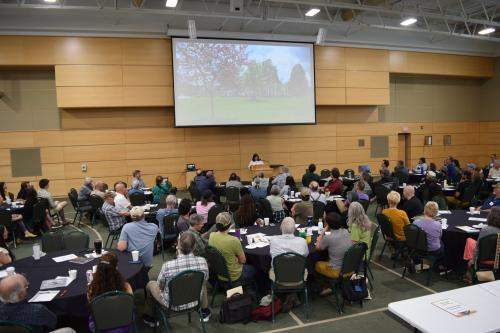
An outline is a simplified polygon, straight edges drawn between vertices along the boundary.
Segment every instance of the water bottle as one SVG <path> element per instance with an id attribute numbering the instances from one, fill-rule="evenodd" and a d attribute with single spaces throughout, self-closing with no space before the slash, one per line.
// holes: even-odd
<path id="1" fill-rule="evenodd" d="M 323 229 L 323 223 L 322 219 L 319 219 L 318 224 L 318 233 L 321 233 Z"/>

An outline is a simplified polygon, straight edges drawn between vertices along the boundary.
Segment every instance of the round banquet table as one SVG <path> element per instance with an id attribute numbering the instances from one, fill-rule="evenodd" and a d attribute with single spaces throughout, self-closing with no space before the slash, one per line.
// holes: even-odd
<path id="1" fill-rule="evenodd" d="M 445 249 L 445 258 L 447 267 L 456 271 L 461 272 L 464 268 L 464 263 L 463 256 L 466 239 L 469 238 L 478 239 L 479 232 L 469 233 L 455 227 L 458 226 L 469 226 L 471 227 L 480 223 L 486 224 L 486 222 L 472 221 L 468 221 L 469 217 L 476 217 L 485 218 L 488 216 L 488 212 L 483 211 L 479 214 L 470 215 L 466 210 L 455 210 L 448 214 L 444 214 L 440 215 L 440 218 L 447 218 L 448 229 L 443 230 L 442 239 Z"/>
<path id="2" fill-rule="evenodd" d="M 85 253 L 90 253 L 94 250 L 65 250 L 47 254 L 39 260 L 35 260 L 31 256 L 14 262 L 16 273 L 20 273 L 25 275 L 29 283 L 28 294 L 28 300 L 38 292 L 43 280 L 53 279 L 57 276 L 68 276 L 68 270 L 73 269 L 77 270 L 77 278 L 64 288 L 59 289 L 68 291 L 61 296 L 62 292 L 51 301 L 42 303 L 58 316 L 63 315 L 67 315 L 77 317 L 88 317 L 89 311 L 87 296 L 87 284 L 86 271 L 90 269 L 99 262 L 97 258 L 85 264 L 78 264 L 67 261 L 56 263 L 52 258 L 65 255 L 72 254 L 83 257 Z M 118 258 L 118 268 L 124 279 L 130 283 L 133 289 L 144 288 L 146 281 L 142 263 L 136 264 L 129 263 L 132 254 L 124 253 L 114 250 L 108 250 L 117 254 Z"/>

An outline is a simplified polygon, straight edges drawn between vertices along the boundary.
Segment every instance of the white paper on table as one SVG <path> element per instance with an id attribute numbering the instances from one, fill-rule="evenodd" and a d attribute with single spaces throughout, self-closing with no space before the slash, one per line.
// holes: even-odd
<path id="1" fill-rule="evenodd" d="M 74 254 L 68 254 L 70 255 L 66 255 L 52 258 L 54 261 L 58 263 L 71 260 L 76 258 L 78 257 Z"/>
<path id="2" fill-rule="evenodd" d="M 154 208 L 158 206 L 158 204 L 150 204 L 150 207 Z"/>
<path id="3" fill-rule="evenodd" d="M 247 234 L 247 229 L 245 228 L 241 228 L 239 229 L 240 231 L 240 235 L 243 235 Z M 234 233 L 237 231 L 234 229 L 230 229 L 229 231 L 230 233 Z"/>
<path id="4" fill-rule="evenodd" d="M 470 221 L 485 222 L 487 221 L 487 218 L 471 217 L 469 217 L 468 220 Z"/>
<path id="5" fill-rule="evenodd" d="M 295 224 L 295 228 L 298 228 L 300 225 L 301 224 Z"/>
<path id="6" fill-rule="evenodd" d="M 257 248 L 262 248 L 270 245 L 268 244 L 270 243 L 262 242 L 256 242 L 258 243 L 254 243 Z"/>
<path id="7" fill-rule="evenodd" d="M 500 284 L 496 283 L 482 283 L 484 284 L 479 284 L 479 287 L 497 297 L 500 297 Z"/>
<path id="8" fill-rule="evenodd" d="M 103 255 L 109 252 L 105 250 L 102 250 L 101 254 L 100 255 L 94 252 L 87 254 L 85 254 L 85 257 L 88 258 L 99 258 Z"/>
<path id="9" fill-rule="evenodd" d="M 249 244 L 244 247 L 247 249 L 253 249 L 257 248 L 257 247 L 256 243 L 251 243 L 253 244 Z"/>
<path id="10" fill-rule="evenodd" d="M 0 278 L 8 277 L 7 276 L 8 274 L 6 270 L 1 270 L 0 273 Z"/>
<path id="11" fill-rule="evenodd" d="M 56 288 L 60 288 L 68 286 L 73 280 L 68 277 L 63 277 L 59 276 L 54 279 L 42 281 L 40 289 L 41 290 L 51 289 Z"/>
<path id="12" fill-rule="evenodd" d="M 441 225 L 443 230 L 445 230 L 449 227 L 448 226 L 447 224 L 443 224 Z"/>
<path id="13" fill-rule="evenodd" d="M 451 211 L 449 210 L 439 210 L 438 212 L 438 216 L 439 215 L 451 214 Z"/>
<path id="14" fill-rule="evenodd" d="M 45 291 L 40 291 L 31 298 L 28 302 L 48 302 L 55 298 L 58 295 L 59 291 L 60 290 L 47 290 Z"/>
<path id="15" fill-rule="evenodd" d="M 469 226 L 456 226 L 456 228 L 457 228 L 464 231 L 468 233 L 473 233 L 478 232 L 480 231 L 476 229 Z"/>
<path id="16" fill-rule="evenodd" d="M 482 212 L 478 211 L 474 210 L 475 211 L 470 212 L 472 211 L 467 211 L 467 214 L 474 215 L 478 215 Z"/>
<path id="17" fill-rule="evenodd" d="M 487 224 L 481 223 L 480 223 L 476 225 L 473 225 L 473 228 L 480 229 L 482 229 L 487 226 Z"/>
<path id="18" fill-rule="evenodd" d="M 431 304 L 455 316 L 460 317 L 465 315 L 469 315 L 472 311 L 461 304 L 457 302 L 450 299 L 445 299 L 440 301 L 432 302 Z"/>

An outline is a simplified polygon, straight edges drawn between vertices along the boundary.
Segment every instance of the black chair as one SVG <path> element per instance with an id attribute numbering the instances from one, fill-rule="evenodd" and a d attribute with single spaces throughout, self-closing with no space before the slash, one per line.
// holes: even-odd
<path id="1" fill-rule="evenodd" d="M 384 244 L 382 248 L 381 252 L 379 256 L 379 261 L 382 257 L 384 252 L 387 245 L 391 245 L 395 249 L 395 253 L 392 258 L 393 262 L 393 267 L 395 267 L 397 258 L 402 255 L 405 249 L 405 241 L 401 241 L 396 238 L 393 231 L 392 225 L 388 217 L 383 214 L 377 214 L 376 217 L 381 230 L 384 241 Z"/>
<path id="2" fill-rule="evenodd" d="M 129 199 L 132 206 L 142 206 L 146 204 L 146 198 L 143 192 L 139 191 L 137 191 L 130 194 L 129 195 Z"/>
<path id="3" fill-rule="evenodd" d="M 205 277 L 204 272 L 192 270 L 187 270 L 175 275 L 168 283 L 169 297 L 168 307 L 166 309 L 163 305 L 156 303 L 155 310 L 155 314 L 159 313 L 165 332 L 168 332 L 168 318 L 187 313 L 188 315 L 188 321 L 191 322 L 191 313 L 195 311 L 199 315 L 202 328 L 202 332 L 206 333 L 205 325 L 201 311 L 201 294 Z M 194 305 L 187 307 L 192 303 Z"/>
<path id="4" fill-rule="evenodd" d="M 14 248 L 18 247 L 17 246 L 16 241 L 16 222 L 12 221 L 12 212 L 9 210 L 4 209 L 0 210 L 0 225 L 3 225 L 8 231 L 11 234 Z"/>
<path id="5" fill-rule="evenodd" d="M 67 233 L 63 234 L 63 245 L 65 250 L 73 250 L 88 249 L 90 240 L 89 235 L 81 231 L 77 230 L 74 230 Z"/>
<path id="6" fill-rule="evenodd" d="M 313 206 L 313 220 L 316 225 L 320 219 L 323 219 L 324 217 L 326 206 L 323 202 L 318 201 L 314 201 L 312 202 Z"/>
<path id="7" fill-rule="evenodd" d="M 362 206 L 365 211 L 366 212 L 367 212 L 369 207 L 370 201 L 368 200 L 358 200 L 358 201 Z"/>
<path id="8" fill-rule="evenodd" d="M 169 194 L 165 194 L 161 196 L 158 203 L 158 207 L 159 209 L 166 208 L 166 199 L 168 195 Z"/>
<path id="9" fill-rule="evenodd" d="M 326 169 L 322 169 L 324 170 L 321 170 L 320 174 L 320 178 L 325 179 L 323 178 L 327 178 L 331 176 L 331 170 Z"/>
<path id="10" fill-rule="evenodd" d="M 472 271 L 473 283 L 479 282 L 477 278 L 477 272 L 485 270 L 489 271 L 493 271 L 494 275 L 498 280 L 498 268 L 495 272 L 494 266 L 496 251 L 497 244 L 498 240 L 497 234 L 492 234 L 478 240 L 477 247 L 477 256 L 472 267 Z"/>
<path id="11" fill-rule="evenodd" d="M 90 306 L 91 314 L 95 324 L 95 331 L 97 332 L 104 331 L 126 326 L 131 326 L 133 332 L 137 332 L 134 316 L 135 307 L 134 306 L 134 297 L 130 294 L 119 291 L 110 291 L 96 297 L 91 301 Z"/>
<path id="12" fill-rule="evenodd" d="M 229 211 L 234 211 L 238 208 L 240 199 L 240 189 L 237 187 L 231 186 L 226 188 L 226 206 Z"/>
<path id="13" fill-rule="evenodd" d="M 216 222 L 216 218 L 218 214 L 225 211 L 223 207 L 217 204 L 210 208 L 208 212 L 207 221 L 204 225 L 200 233 L 204 233 L 208 231 Z"/>
<path id="14" fill-rule="evenodd" d="M 170 214 L 165 216 L 163 222 L 163 233 L 161 245 L 162 249 L 162 259 L 164 259 L 164 255 L 165 243 L 169 244 L 165 247 L 167 248 L 171 247 L 176 241 L 178 237 L 179 233 L 177 226 L 177 221 L 180 215 L 176 214 Z"/>
<path id="15" fill-rule="evenodd" d="M 201 195 L 197 189 L 195 181 L 191 181 L 189 186 L 188 189 L 189 192 L 191 197 L 192 201 L 196 202 L 200 200 Z"/>
<path id="16" fill-rule="evenodd" d="M 80 225 L 84 214 L 91 211 L 91 206 L 81 206 L 79 201 L 78 200 L 78 193 L 75 188 L 71 188 L 69 193 L 68 194 L 68 198 L 70 201 L 75 211 L 75 215 L 73 221 L 73 225 L 78 217 L 78 222 L 78 226 Z"/>
<path id="17" fill-rule="evenodd" d="M 437 262 L 440 258 L 428 252 L 427 245 L 427 235 L 422 229 L 415 225 L 410 224 L 403 227 L 406 240 L 406 245 L 408 249 L 408 254 L 404 269 L 402 274 L 402 278 L 404 278 L 407 270 L 413 271 L 414 267 L 414 262 L 420 259 L 423 268 L 423 260 L 428 260 L 431 264 L 427 273 L 427 279 L 426 284 L 429 285 L 431 280 L 433 269 Z"/>
<path id="18" fill-rule="evenodd" d="M 48 228 L 46 223 L 47 213 L 51 217 L 55 216 L 51 214 L 51 211 L 49 201 L 45 198 L 38 198 L 38 203 L 33 206 L 37 206 L 39 208 L 34 210 L 34 224 L 39 223 L 41 229 L 48 232 Z M 56 214 L 57 218 L 59 218 L 60 217 Z"/>
<path id="19" fill-rule="evenodd" d="M 90 196 L 91 212 L 92 216 L 91 225 L 95 225 L 96 220 L 102 218 L 103 214 L 101 209 L 104 202 L 103 198 L 97 195 L 93 194 Z"/>
<path id="20" fill-rule="evenodd" d="M 372 236 L 369 255 L 365 256 L 365 269 L 368 274 L 367 274 L 368 280 L 372 289 L 373 289 L 373 286 L 371 281 L 375 279 L 374 278 L 370 265 L 373 257 L 374 251 L 378 242 L 380 229 L 380 226 L 376 226 L 376 227 L 372 235 Z M 369 273 L 370 276 L 368 276 Z"/>
<path id="21" fill-rule="evenodd" d="M 34 331 L 31 327 L 22 324 L 11 322 L 4 321 L 0 321 L 0 333 L 30 333 Z"/>
<path id="22" fill-rule="evenodd" d="M 304 301 L 306 320 L 308 317 L 308 295 L 307 284 L 304 278 L 306 266 L 306 258 L 296 253 L 288 252 L 276 256 L 273 260 L 273 267 L 275 278 L 272 282 L 271 289 L 272 319 L 273 323 L 275 319 L 274 311 L 274 295 L 280 293 L 303 292 L 304 296 Z"/>
<path id="23" fill-rule="evenodd" d="M 269 218 L 270 223 L 276 223 L 276 221 L 274 221 L 274 217 L 272 207 L 270 202 L 266 198 L 263 198 L 259 199 L 259 214 L 262 219 L 267 218 Z"/>
<path id="24" fill-rule="evenodd" d="M 350 169 L 346 169 L 343 176 L 348 178 L 353 179 L 355 178 L 355 174 L 354 170 Z"/>
<path id="25" fill-rule="evenodd" d="M 42 245 L 42 251 L 46 253 L 48 253 L 60 251 L 64 250 L 64 247 L 63 232 L 60 230 L 56 231 L 50 231 L 43 234 L 42 237 L 41 241 Z"/>
<path id="26" fill-rule="evenodd" d="M 33 216 L 32 220 L 34 232 L 37 234 L 41 234 L 42 231 L 47 231 L 45 226 L 46 208 L 44 208 L 40 202 L 36 202 L 33 206 Z"/>
<path id="27" fill-rule="evenodd" d="M 108 229 L 108 235 L 106 239 L 106 241 L 104 245 L 104 248 L 108 248 L 108 243 L 111 239 L 111 242 L 109 246 L 110 248 L 113 246 L 113 242 L 118 239 L 121 233 L 121 226 L 119 229 L 113 230 L 110 229 L 110 225 L 108 220 L 105 214 L 104 215 L 104 219 L 106 226 Z"/>
<path id="28" fill-rule="evenodd" d="M 387 207 L 388 207 L 387 195 L 388 195 L 391 190 L 385 186 L 380 184 L 379 184 L 375 186 L 374 191 L 375 196 L 377 205 L 376 210 L 377 213 L 379 208 L 383 209 Z"/>

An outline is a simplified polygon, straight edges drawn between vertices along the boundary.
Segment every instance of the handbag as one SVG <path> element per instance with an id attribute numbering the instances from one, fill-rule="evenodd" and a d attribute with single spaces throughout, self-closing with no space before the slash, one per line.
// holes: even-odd
<path id="1" fill-rule="evenodd" d="M 251 321 L 251 316 L 253 304 L 252 298 L 250 295 L 237 293 L 228 298 L 223 301 L 220 311 L 219 322 L 230 324 L 240 322 L 247 323 Z"/>
<path id="2" fill-rule="evenodd" d="M 368 291 L 367 286 L 366 279 L 363 275 L 359 275 L 353 274 L 350 279 L 343 281 L 341 286 L 342 292 L 342 297 L 346 300 L 352 302 L 358 302 L 364 300 L 368 295 Z"/>
<path id="3" fill-rule="evenodd" d="M 495 258 L 493 269 L 494 270 L 482 271 L 477 271 L 476 274 L 477 280 L 480 282 L 488 282 L 495 281 L 495 272 L 498 271 L 500 259 L 500 233 L 497 233 L 497 240 Z"/>

